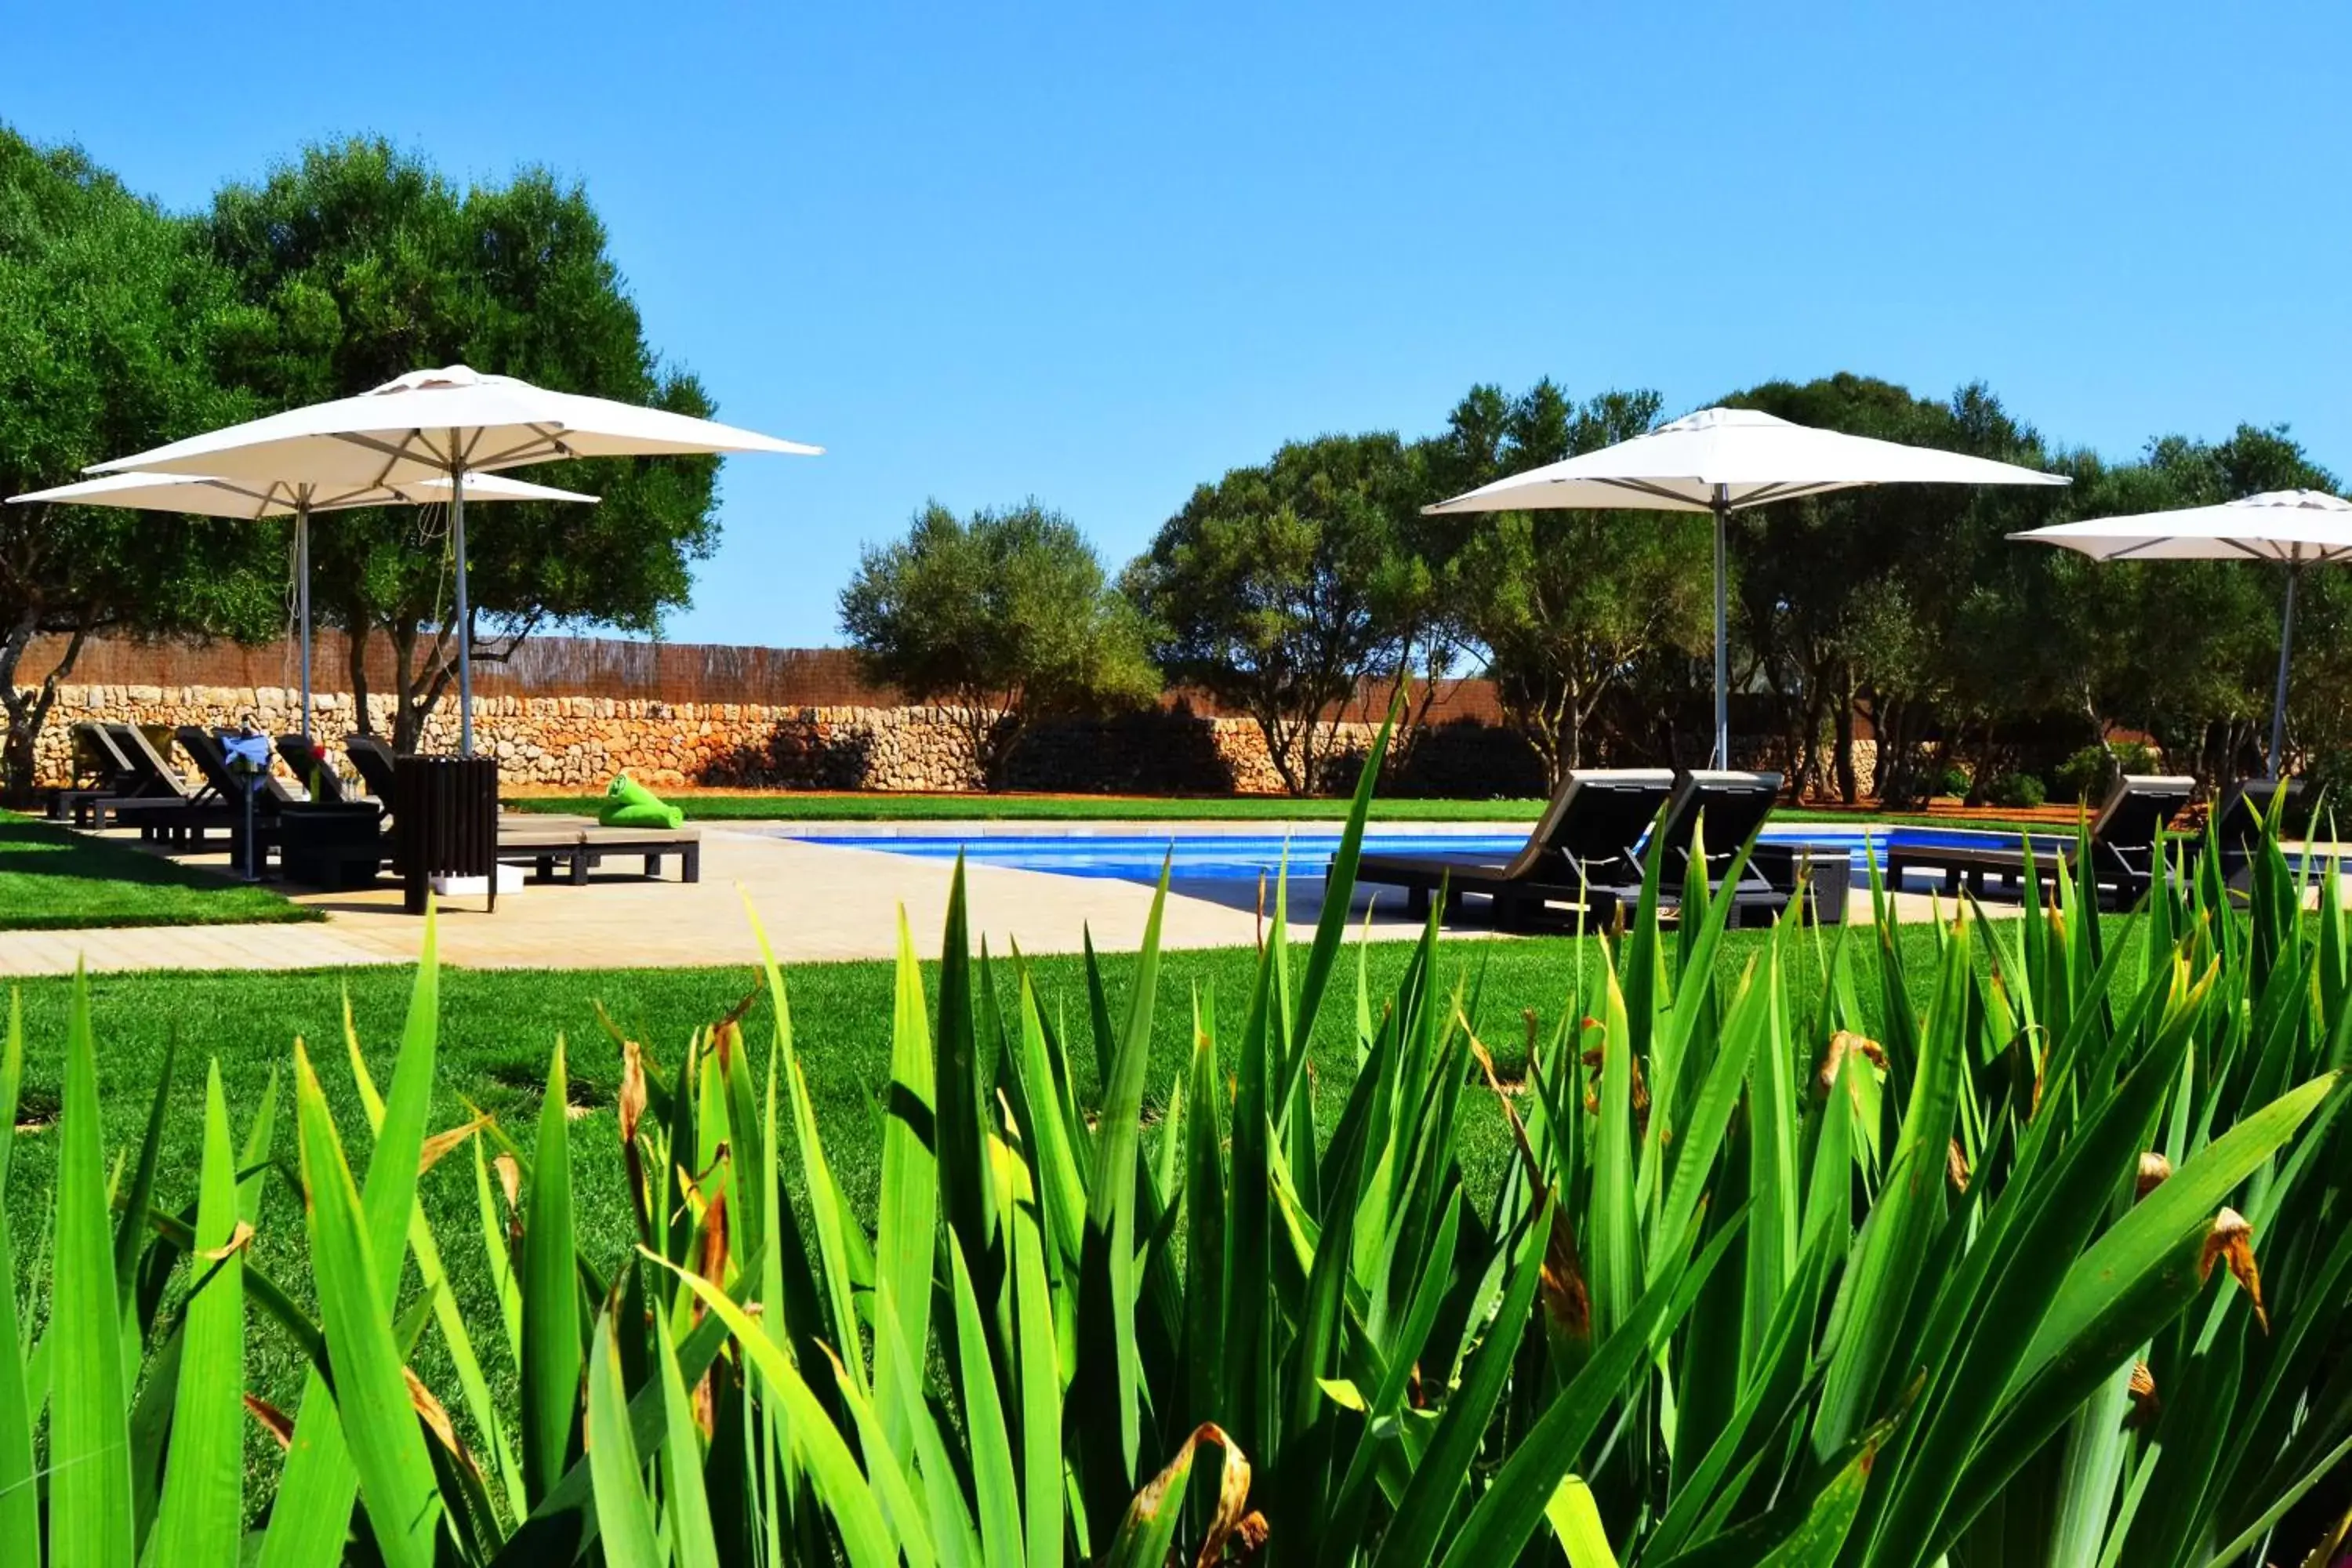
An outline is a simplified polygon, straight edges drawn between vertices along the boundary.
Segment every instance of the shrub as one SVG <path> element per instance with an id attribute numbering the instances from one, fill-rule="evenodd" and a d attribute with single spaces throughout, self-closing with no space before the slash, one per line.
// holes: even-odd
<path id="1" fill-rule="evenodd" d="M 1997 779 L 1988 792 L 1988 798 L 1996 805 L 2016 808 L 2030 808 L 2042 805 L 2047 793 L 2041 779 L 2031 773 L 2012 773 Z"/>
<path id="2" fill-rule="evenodd" d="M 1936 795 L 1949 797 L 1965 797 L 1972 786 L 1972 778 L 1968 770 L 1956 764 L 1946 765 L 1938 776 Z"/>
<path id="3" fill-rule="evenodd" d="M 244 1552 L 239 1437 L 249 1331 L 288 1335 L 313 1372 L 289 1428 L 261 1560 L 659 1563 L 1331 1562 L 1418 1564 L 1632 1561 L 1995 1563 L 2028 1533 L 2037 1561 L 2247 1563 L 2279 1528 L 2320 1531 L 2289 1509 L 2340 1460 L 2352 1411 L 2327 1394 L 2346 1360 L 2352 1139 L 2342 1116 L 2347 910 L 2331 892 L 2312 920 L 2275 843 L 2254 857 L 2246 915 L 2226 903 L 2219 866 L 2149 896 L 2144 966 L 2105 964 L 2090 900 L 2003 931 L 1952 924 L 1916 1007 L 1895 942 L 1826 941 L 1785 920 L 1742 969 L 1716 962 L 1731 900 L 1696 889 L 1669 935 L 1649 895 L 1620 947 L 1562 979 L 1565 1027 L 1497 1057 L 1472 1033 L 1469 980 L 1444 978 L 1433 929 L 1388 996 L 1354 973 L 1359 1073 L 1324 1084 L 1305 1069 L 1312 1023 L 1347 972 L 1343 946 L 1364 783 L 1311 947 L 1293 952 L 1277 906 L 1249 998 L 1198 997 L 1194 1048 L 1148 1148 L 1142 1128 L 1160 912 L 1117 1006 L 1092 973 L 1075 1026 L 1022 974 L 1009 1012 L 969 945 L 959 877 L 932 998 L 902 942 L 877 1207 L 869 1226 L 830 1167 L 793 1043 L 784 978 L 768 966 L 776 1025 L 762 1062 L 731 1020 L 695 1035 L 667 1072 L 637 1043 L 625 1047 L 616 1147 L 637 1246 L 600 1267 L 575 1229 L 568 1076 L 559 1044 L 527 1149 L 484 1124 L 428 1132 L 439 1002 L 429 922 L 408 1029 L 384 1092 L 349 1053 L 367 1131 L 338 1124 L 317 1062 L 293 1050 L 294 1150 L 276 1138 L 273 1087 L 238 1140 L 213 1074 L 195 1192 L 157 1189 L 155 1143 L 173 1091 L 167 1065 L 142 1147 L 112 1163 L 102 1146 L 88 993 L 78 992 L 67 1043 L 42 1341 L 20 1357 L 14 1254 L 0 1247 L 0 1562 L 39 1563 L 229 1563 Z M 499 1310 L 460 1313 L 417 1191 L 469 1165 Z M 257 1192 L 272 1180 L 300 1188 L 316 1313 L 248 1257 Z M 1457 1135 L 1472 1113 L 1507 1121 L 1517 1158 L 1493 1181 L 1463 1169 Z M 13 1025 L 0 1068 L 0 1114 L 15 1112 L 25 1043 Z M 1824 967 L 1807 1001 L 1780 979 L 1795 963 Z"/>
<path id="4" fill-rule="evenodd" d="M 2121 742 L 2111 749 L 2089 745 L 2074 752 L 2053 770 L 2053 776 L 2059 785 L 2057 798 L 2064 802 L 2087 801 L 2095 803 L 2103 799 L 2121 774 L 2146 774 L 2158 771 L 2162 760 L 2153 749 L 2138 742 Z"/>
<path id="5" fill-rule="evenodd" d="M 951 721 L 988 789 L 1003 788 L 1008 769 L 1034 726 L 1046 720 L 1100 716 L 1148 707 L 1160 693 L 1160 676 L 1146 656 L 1147 627 L 1133 607 L 1108 582 L 1095 552 L 1072 522 L 1032 501 L 1003 511 L 982 510 L 962 521 L 934 501 L 917 515 L 906 540 L 864 552 L 857 573 L 840 595 L 841 623 L 868 679 L 897 689 L 908 700 L 936 705 Z"/>

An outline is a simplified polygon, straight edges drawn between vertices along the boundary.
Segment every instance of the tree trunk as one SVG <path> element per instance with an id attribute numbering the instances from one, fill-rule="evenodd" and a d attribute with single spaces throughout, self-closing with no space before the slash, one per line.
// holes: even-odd
<path id="1" fill-rule="evenodd" d="M 1808 681 L 1800 742 L 1802 751 L 1793 758 L 1791 799 L 1826 798 L 1830 792 L 1830 771 L 1822 753 L 1822 738 L 1830 722 L 1828 713 L 1830 684 L 1826 666 L 1816 669 Z"/>
<path id="2" fill-rule="evenodd" d="M 1861 793 L 1855 761 L 1856 734 L 1853 684 L 1850 668 L 1841 685 L 1841 695 L 1833 714 L 1836 785 L 1840 800 L 1848 806 L 1857 804 Z"/>
<path id="3" fill-rule="evenodd" d="M 356 630 L 346 631 L 347 657 L 350 682 L 353 699 L 357 733 L 373 736 L 369 688 L 365 666 L 367 629 L 362 621 Z"/>
<path id="4" fill-rule="evenodd" d="M 87 618 L 71 635 L 65 653 L 32 691 L 17 686 L 17 672 L 37 625 L 29 610 L 0 642 L 0 710 L 5 710 L 6 727 L 5 744 L 0 746 L 0 795 L 19 805 L 31 803 L 37 785 L 37 749 L 39 733 L 55 704 L 60 684 L 72 672 L 87 638 Z"/>
<path id="5" fill-rule="evenodd" d="M 410 699 L 413 682 L 415 634 L 415 627 L 396 625 L 387 627 L 394 657 L 394 750 L 401 754 L 412 754 L 416 751 L 422 716 L 415 713 Z"/>
<path id="6" fill-rule="evenodd" d="M 1286 792 L 1294 796 L 1302 796 L 1307 793 L 1301 784 L 1300 773 L 1286 723 L 1281 713 L 1269 708 L 1263 708 L 1253 713 L 1268 752 L 1270 762 Z"/>

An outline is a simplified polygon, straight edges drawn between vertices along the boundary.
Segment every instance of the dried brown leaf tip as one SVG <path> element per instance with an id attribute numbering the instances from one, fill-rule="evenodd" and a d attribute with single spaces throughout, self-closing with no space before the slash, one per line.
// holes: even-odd
<path id="1" fill-rule="evenodd" d="M 519 1163 L 512 1154 L 502 1152 L 493 1159 L 493 1166 L 509 1214 L 520 1215 L 520 1173 Z"/>
<path id="2" fill-rule="evenodd" d="M 245 1407 L 257 1422 L 277 1440 L 282 1449 L 290 1449 L 294 1423 L 279 1409 L 266 1400 L 248 1392 L 242 1396 Z"/>
<path id="3" fill-rule="evenodd" d="M 1651 1101 L 1638 1058 L 1631 1058 L 1631 1103 L 1636 1118 L 1637 1130 L 1646 1134 Z M 1591 1078 L 1585 1095 L 1585 1110 L 1595 1114 L 1599 1111 L 1599 1094 L 1602 1087 L 1605 1047 L 1597 1046 L 1585 1050 L 1581 1058 L 1585 1066 L 1591 1070 Z"/>
<path id="4" fill-rule="evenodd" d="M 1235 1525 L 1233 1539 L 1244 1561 L 1254 1558 L 1263 1550 L 1269 1534 L 1269 1528 L 1262 1513 L 1253 1510 Z"/>
<path id="5" fill-rule="evenodd" d="M 485 1112 L 461 1125 L 426 1138 L 420 1147 L 419 1173 L 420 1176 L 429 1172 L 444 1157 L 477 1132 L 491 1123 L 492 1118 Z"/>
<path id="6" fill-rule="evenodd" d="M 2200 1282 L 2209 1278 L 2216 1259 L 2224 1260 L 2236 1281 L 2247 1291 L 2259 1324 L 2265 1335 L 2268 1330 L 2267 1317 L 2262 1298 L 2258 1268 L 2252 1249 L 2252 1225 L 2240 1213 L 2225 1206 L 2216 1217 L 2207 1236 L 2200 1260 Z"/>
<path id="7" fill-rule="evenodd" d="M 1121 1531 L 1123 1536 L 1154 1520 L 1167 1505 L 1170 1489 L 1189 1476 L 1200 1447 L 1210 1443 L 1221 1447 L 1224 1456 L 1214 1510 L 1195 1561 L 1196 1568 L 1207 1568 L 1222 1560 L 1228 1540 L 1238 1540 L 1246 1554 L 1254 1552 L 1265 1538 L 1265 1521 L 1255 1513 L 1244 1518 L 1252 1468 L 1234 1440 L 1213 1424 L 1202 1423 L 1187 1438 L 1166 1467 L 1136 1494 L 1129 1505 Z"/>
<path id="8" fill-rule="evenodd" d="M 439 1443 L 479 1481 L 480 1471 L 473 1458 L 458 1439 L 447 1410 L 411 1368 L 404 1367 L 403 1371 L 413 1408 Z"/>
<path id="9" fill-rule="evenodd" d="M 631 1039 L 624 1047 L 622 1078 L 616 1107 L 621 1138 L 625 1144 L 634 1142 L 648 1101 L 648 1093 L 640 1044 Z"/>
<path id="10" fill-rule="evenodd" d="M 1964 1194 L 1968 1192 L 1970 1179 L 1970 1170 L 1966 1155 L 1956 1137 L 1950 1141 L 1948 1147 L 1948 1177 L 1956 1194 Z"/>
<path id="11" fill-rule="evenodd" d="M 2143 1152 L 2139 1157 L 2136 1180 L 2136 1199 L 2143 1199 L 2172 1174 L 2172 1167 L 2168 1159 L 2160 1152 Z"/>
<path id="12" fill-rule="evenodd" d="M 218 1262 L 225 1261 L 246 1248 L 252 1242 L 257 1229 L 249 1223 L 239 1219 L 234 1227 L 230 1237 L 221 1247 L 211 1248 L 197 1248 L 195 1254 L 196 1258 L 207 1262 Z"/>
<path id="13" fill-rule="evenodd" d="M 1882 1069 L 1888 1065 L 1883 1047 L 1876 1042 L 1853 1030 L 1838 1030 L 1832 1034 L 1816 1078 L 1816 1091 L 1825 1099 L 1837 1082 L 1849 1052 L 1857 1052 Z"/>
<path id="14" fill-rule="evenodd" d="M 1551 1321 L 1566 1333 L 1581 1340 L 1591 1334 L 1591 1304 L 1581 1265 L 1564 1212 L 1556 1201 L 1547 1205 L 1550 1218 L 1540 1277 L 1542 1296 Z M 1549 1194 L 1554 1191 L 1533 1151 L 1522 1121 L 1496 1072 L 1489 1052 L 1473 1033 L 1468 1035 L 1470 1051 L 1499 1101 L 1526 1174 L 1535 1191 Z"/>
<path id="15" fill-rule="evenodd" d="M 2153 1424 L 2160 1415 L 2161 1407 L 2152 1373 L 2144 1361 L 2135 1362 L 2131 1371 L 2128 1388 L 2132 1407 L 2126 1419 L 2126 1426 L 2146 1426 Z"/>

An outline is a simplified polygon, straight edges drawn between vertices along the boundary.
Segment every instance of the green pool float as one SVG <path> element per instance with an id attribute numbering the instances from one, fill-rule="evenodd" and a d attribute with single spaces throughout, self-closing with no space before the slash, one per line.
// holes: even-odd
<path id="1" fill-rule="evenodd" d="M 610 826 L 677 828 L 685 819 L 682 809 L 665 802 L 624 773 L 616 775 L 608 786 L 599 816 L 600 824 Z"/>

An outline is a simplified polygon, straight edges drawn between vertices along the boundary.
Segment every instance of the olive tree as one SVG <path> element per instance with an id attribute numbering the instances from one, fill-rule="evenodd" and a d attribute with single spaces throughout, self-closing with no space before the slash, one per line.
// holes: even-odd
<path id="1" fill-rule="evenodd" d="M 1454 602 L 1465 639 L 1486 651 L 1498 701 L 1540 759 L 1554 787 L 1586 761 L 1591 730 L 1601 705 L 1644 662 L 1705 645 L 1709 623 L 1706 523 L 1675 512 L 1548 510 L 1443 519 L 1462 534 L 1446 566 Z M 1448 495 L 1637 436 L 1654 425 L 1661 402 L 1654 391 L 1610 391 L 1577 405 L 1547 379 L 1515 399 L 1490 385 L 1475 388 L 1454 410 L 1446 433 L 1431 443 L 1433 477 Z"/>
<path id="2" fill-rule="evenodd" d="M 560 389 L 708 416 L 714 405 L 695 379 L 659 362 L 606 246 L 606 231 L 583 190 L 528 169 L 506 184 L 458 188 L 425 162 L 372 138 L 310 148 L 259 183 L 224 187 L 203 223 L 211 246 L 251 313 L 235 346 L 236 373 L 267 405 L 286 406 L 360 393 L 413 369 L 458 363 Z M 340 512 L 312 538 L 321 616 L 345 630 L 362 722 L 367 723 L 365 638 L 380 632 L 394 650 L 396 746 L 410 747 L 454 679 L 456 637 L 472 637 L 475 659 L 498 661 L 541 627 L 597 626 L 649 633 L 689 597 L 692 563 L 716 548 L 715 458 L 605 458 L 532 468 L 530 479 L 602 496 L 594 508 L 536 502 L 500 506 L 495 522 L 468 534 L 468 565 L 477 624 L 454 625 L 447 534 L 436 508 Z"/>
<path id="3" fill-rule="evenodd" d="M 1140 615 L 1109 583 L 1095 552 L 1070 520 L 1031 500 L 1010 510 L 979 510 L 964 520 L 934 501 L 917 514 L 905 539 L 865 552 L 857 572 L 840 597 L 840 623 L 868 677 L 950 714 L 989 789 L 1002 788 L 1011 759 L 1040 721 L 1148 705 L 1161 689 Z"/>
<path id="4" fill-rule="evenodd" d="M 1328 714 L 1355 693 L 1362 678 L 1382 674 L 1402 655 L 1407 604 L 1422 579 L 1403 535 L 1425 486 L 1412 455 L 1393 434 L 1328 437 L 1286 446 L 1265 465 L 1232 470 L 1215 484 L 1202 485 L 1124 574 L 1126 588 L 1157 627 L 1156 656 L 1171 679 L 1196 686 L 1255 720 L 1280 779 L 1294 795 L 1314 791 L 1335 742 Z"/>
<path id="5" fill-rule="evenodd" d="M 226 279 L 205 254 L 189 225 L 157 209 L 70 147 L 42 148 L 0 127 L 0 495 L 51 487 L 73 479 L 84 466 L 241 417 L 253 411 L 216 376 L 215 351 L 239 314 Z M 96 634 L 265 636 L 283 626 L 283 529 L 108 509 L 33 505 L 0 507 L 0 709 L 6 721 L 0 775 L 10 796 L 20 798 L 32 788 L 37 740 L 89 638 Z M 42 669 L 26 668 L 41 638 L 60 650 Z"/>

